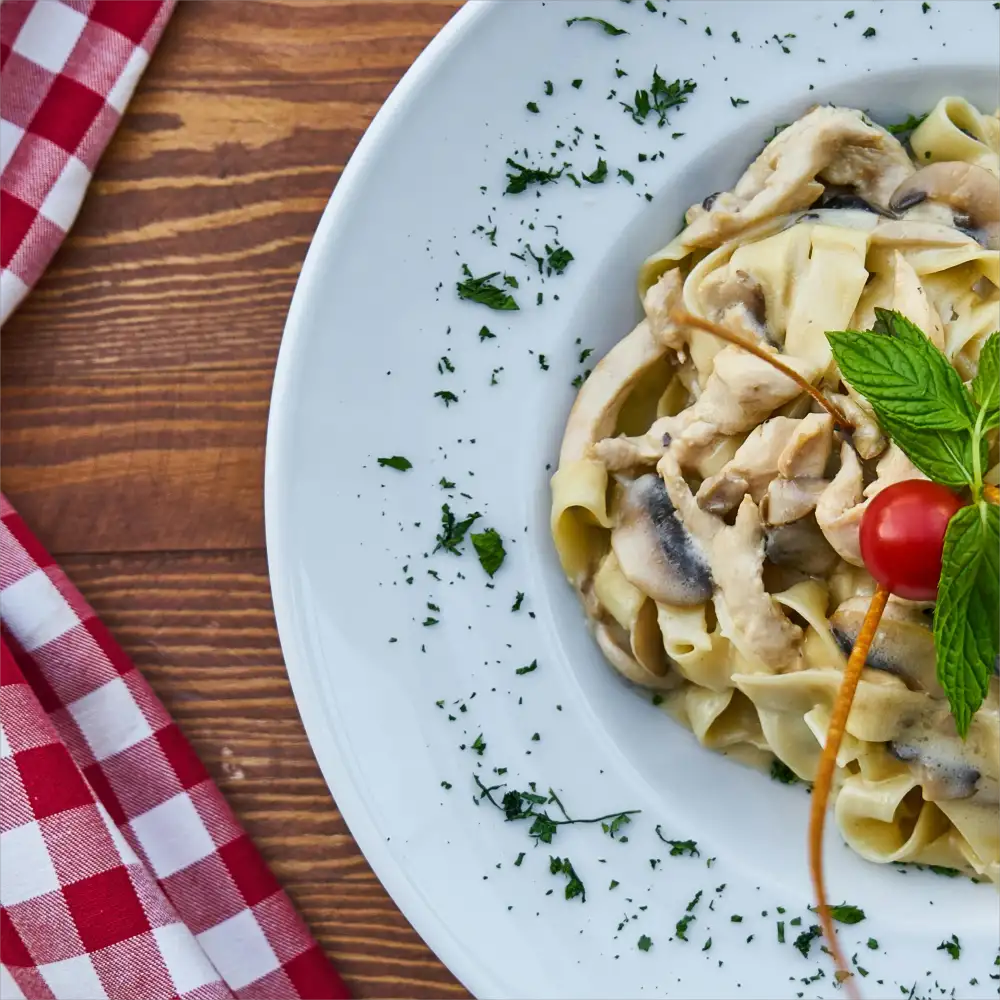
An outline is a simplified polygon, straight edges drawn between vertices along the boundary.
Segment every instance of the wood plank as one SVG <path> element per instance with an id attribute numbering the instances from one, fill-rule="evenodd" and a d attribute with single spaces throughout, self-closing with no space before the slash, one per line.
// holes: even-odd
<path id="1" fill-rule="evenodd" d="M 467 995 L 406 922 L 365 862 L 329 794 L 313 756 L 293 701 L 276 637 L 264 552 L 230 553 L 91 555 L 65 557 L 62 565 L 153 686 L 196 749 L 245 826 L 357 997 L 462 997 Z"/>

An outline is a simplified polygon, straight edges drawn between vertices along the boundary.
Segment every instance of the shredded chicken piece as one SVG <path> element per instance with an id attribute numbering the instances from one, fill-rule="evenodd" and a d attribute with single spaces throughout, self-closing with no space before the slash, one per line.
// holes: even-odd
<path id="1" fill-rule="evenodd" d="M 594 444 L 591 449 L 592 456 L 602 462 L 609 472 L 621 472 L 640 466 L 655 464 L 666 450 L 661 437 L 658 441 L 650 434 L 632 437 L 622 436 L 602 439 Z"/>
<path id="2" fill-rule="evenodd" d="M 855 451 L 848 442 L 843 442 L 841 449 L 841 468 L 820 497 L 816 506 L 816 521 L 830 544 L 842 559 L 856 566 L 863 566 L 860 550 L 859 535 L 860 521 L 864 510 L 863 497 L 863 476 L 861 464 Z"/>
<path id="3" fill-rule="evenodd" d="M 894 443 L 890 443 L 888 448 L 876 465 L 877 478 L 864 489 L 864 496 L 869 500 L 889 486 L 899 482 L 915 479 L 926 480 L 927 476 L 917 469 L 903 451 Z"/>
<path id="4" fill-rule="evenodd" d="M 758 507 L 749 496 L 744 496 L 732 527 L 702 509 L 684 479 L 674 456 L 669 451 L 656 465 L 677 515 L 687 530 L 707 554 L 712 575 L 735 625 L 748 645 L 761 660 L 778 670 L 785 669 L 796 661 L 803 631 L 788 619 L 764 588 L 762 577 L 764 557 L 764 539 Z"/>
<path id="5" fill-rule="evenodd" d="M 886 449 L 887 440 L 876 420 L 866 400 L 849 388 L 849 394 L 826 393 L 827 397 L 854 427 L 852 438 L 855 448 L 862 459 L 869 460 L 875 458 Z"/>
<path id="6" fill-rule="evenodd" d="M 683 285 L 683 277 L 680 269 L 674 268 L 665 272 L 654 285 L 649 288 L 643 299 L 643 305 L 653 338 L 666 348 L 680 351 L 686 343 L 687 330 L 674 324 L 670 318 L 671 312 L 680 305 Z"/>
<path id="7" fill-rule="evenodd" d="M 800 477 L 819 477 L 823 475 L 828 461 L 832 445 L 833 420 L 829 413 L 810 413 L 799 421 L 778 460 L 778 472 L 783 479 L 794 479 Z"/>
<path id="8" fill-rule="evenodd" d="M 832 184 L 853 187 L 859 196 L 872 203 L 885 206 L 896 187 L 915 170 L 901 144 L 884 130 L 867 122 L 861 111 L 834 107 L 817 107 L 781 132 L 754 161 L 731 192 L 719 193 L 708 210 L 697 204 L 687 214 L 688 227 L 680 237 L 685 247 L 716 246 L 757 222 L 782 214 L 806 208 L 818 199 L 825 189 L 818 178 Z"/>
<path id="9" fill-rule="evenodd" d="M 761 503 L 762 516 L 766 524 L 773 526 L 785 525 L 803 518 L 814 510 L 820 496 L 829 484 L 828 480 L 817 478 L 800 477 L 791 479 L 776 478 L 771 481 Z"/>

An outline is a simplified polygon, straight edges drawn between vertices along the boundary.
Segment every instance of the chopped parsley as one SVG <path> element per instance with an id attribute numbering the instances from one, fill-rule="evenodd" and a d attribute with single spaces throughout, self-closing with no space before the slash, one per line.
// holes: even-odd
<path id="1" fill-rule="evenodd" d="M 945 951 L 950 955 L 953 960 L 958 960 L 961 953 L 961 945 L 959 940 L 956 935 L 952 934 L 950 940 L 944 941 L 938 946 L 936 950 Z"/>
<path id="2" fill-rule="evenodd" d="M 563 858 L 550 856 L 550 873 L 554 875 L 563 874 L 568 878 L 564 893 L 568 901 L 580 895 L 582 903 L 586 901 L 586 894 L 585 887 L 575 871 L 569 858 Z"/>
<path id="3" fill-rule="evenodd" d="M 692 840 L 671 840 L 663 836 L 659 823 L 655 828 L 655 832 L 661 841 L 671 846 L 670 856 L 682 856 L 686 854 L 691 857 L 700 856 L 696 842 Z"/>
<path id="4" fill-rule="evenodd" d="M 643 933 L 638 940 L 637 947 L 640 951 L 648 952 L 653 943 L 651 939 Z"/>
<path id="5" fill-rule="evenodd" d="M 603 832 L 609 835 L 613 841 L 619 833 L 622 826 L 631 822 L 630 816 L 626 813 L 622 813 L 612 819 L 610 823 L 602 822 L 601 827 Z"/>
<path id="6" fill-rule="evenodd" d="M 732 107 L 736 108 L 740 106 L 749 104 L 749 100 L 741 98 L 731 96 L 730 100 Z"/>
<path id="7" fill-rule="evenodd" d="M 612 879 L 609 885 L 609 891 L 614 889 L 620 884 L 618 880 Z"/>
<path id="8" fill-rule="evenodd" d="M 519 310 L 518 305 L 512 296 L 501 288 L 492 284 L 492 279 L 501 272 L 494 272 L 477 278 L 473 277 L 467 265 L 463 265 L 463 273 L 467 276 L 467 280 L 456 283 L 456 288 L 459 298 L 482 304 L 494 310 Z"/>
<path id="9" fill-rule="evenodd" d="M 451 361 L 446 356 L 442 356 L 439 360 L 437 367 L 439 374 L 443 374 L 447 371 L 449 373 L 454 373 L 456 369 Z"/>
<path id="10" fill-rule="evenodd" d="M 646 0 L 645 5 L 647 10 L 653 13 L 658 13 L 657 9 L 651 0 Z"/>
<path id="11" fill-rule="evenodd" d="M 617 172 L 619 176 L 626 180 L 630 185 L 634 185 L 634 175 L 629 171 L 623 168 L 619 168 Z"/>
<path id="12" fill-rule="evenodd" d="M 686 103 L 688 97 L 696 88 L 697 84 L 691 78 L 683 81 L 678 79 L 669 84 L 658 73 L 658 68 L 654 67 L 650 88 L 635 91 L 633 106 L 620 101 L 625 110 L 637 124 L 644 124 L 651 111 L 657 115 L 659 127 L 663 127 L 668 121 L 667 112 Z"/>
<path id="13" fill-rule="evenodd" d="M 520 610 L 525 596 L 524 592 L 518 591 L 513 604 L 511 608 L 511 612 L 516 612 Z"/>
<path id="14" fill-rule="evenodd" d="M 819 926 L 813 924 L 809 929 L 800 933 L 793 943 L 793 946 L 801 953 L 803 957 L 808 957 L 811 946 L 813 941 L 821 936 L 822 932 Z"/>
<path id="15" fill-rule="evenodd" d="M 488 528 L 480 533 L 474 533 L 470 537 L 481 564 L 486 573 L 492 578 L 503 563 L 506 554 L 500 534 L 494 528 Z"/>
<path id="16" fill-rule="evenodd" d="M 436 536 L 436 545 L 433 552 L 443 549 L 456 555 L 461 555 L 461 545 L 469 528 L 481 515 L 477 512 L 470 515 L 458 522 L 448 504 L 442 505 L 441 533 Z"/>
<path id="17" fill-rule="evenodd" d="M 546 80 L 544 83 L 544 91 L 547 96 L 551 96 L 554 91 L 554 87 L 552 81 Z"/>
<path id="18" fill-rule="evenodd" d="M 525 852 L 520 852 L 517 857 L 513 863 L 515 867 L 520 867 L 525 857 Z"/>
<path id="19" fill-rule="evenodd" d="M 625 29 L 621 29 L 600 18 L 589 16 L 578 16 L 566 20 L 566 26 L 571 26 L 574 24 L 587 22 L 596 24 L 600 26 L 606 34 L 614 36 L 624 35 L 628 33 Z"/>
<path id="20" fill-rule="evenodd" d="M 877 33 L 875 28 L 870 26 L 863 33 L 863 38 L 869 38 L 874 37 Z"/>
<path id="21" fill-rule="evenodd" d="M 843 17 L 848 20 L 853 19 L 855 15 L 855 11 L 852 9 L 844 13 Z"/>
<path id="22" fill-rule="evenodd" d="M 539 114 L 539 108 L 536 102 L 532 101 L 525 104 L 528 111 L 534 114 Z"/>
<path id="23" fill-rule="evenodd" d="M 680 919 L 675 926 L 676 935 L 679 940 L 687 942 L 688 940 L 686 933 L 689 926 L 696 918 L 692 915 L 688 914 Z"/>
<path id="24" fill-rule="evenodd" d="M 828 907 L 832 919 L 837 922 L 849 925 L 859 923 L 865 919 L 865 912 L 860 908 L 851 904 L 841 903 L 842 904 L 832 905 Z M 809 906 L 809 910 L 814 913 L 818 912 L 817 907 Z"/>
<path id="25" fill-rule="evenodd" d="M 440 786 L 446 790 L 450 790 L 453 787 L 452 784 L 446 781 L 441 781 Z"/>
<path id="26" fill-rule="evenodd" d="M 525 191 L 529 185 L 536 184 L 543 185 L 557 181 L 563 172 L 563 168 L 544 170 L 525 166 L 508 157 L 505 163 L 514 169 L 517 173 L 506 173 L 508 183 L 504 193 L 509 194 L 516 194 Z"/>
<path id="27" fill-rule="evenodd" d="M 574 89 L 578 89 L 582 86 L 583 80 L 579 78 L 573 80 L 571 84 Z"/>
<path id="28" fill-rule="evenodd" d="M 538 667 L 537 660 L 533 660 L 530 664 L 515 669 L 515 675 L 524 675 L 535 671 Z"/>
<path id="29" fill-rule="evenodd" d="M 388 467 L 403 472 L 412 468 L 412 463 L 404 457 L 400 456 L 393 456 L 391 457 L 382 457 L 378 458 L 378 465 L 382 467 Z"/>
<path id="30" fill-rule="evenodd" d="M 743 919 L 742 915 L 737 915 L 735 914 L 730 917 L 731 922 L 736 923 L 742 923 Z"/>
<path id="31" fill-rule="evenodd" d="M 483 755 L 487 747 L 487 743 L 483 739 L 482 734 L 479 734 L 476 739 L 471 745 L 471 749 L 475 751 L 479 756 Z"/>
<path id="32" fill-rule="evenodd" d="M 481 328 L 478 335 L 481 342 L 487 339 L 495 339 L 496 335 L 490 331 L 488 327 L 484 325 Z"/>
<path id="33" fill-rule="evenodd" d="M 537 357 L 538 362 L 541 369 L 547 371 L 550 367 L 546 358 L 546 355 L 540 353 Z"/>
<path id="34" fill-rule="evenodd" d="M 583 179 L 592 184 L 596 184 L 603 183 L 607 175 L 607 163 L 603 158 L 599 158 L 597 165 L 591 174 L 582 173 Z"/>
<path id="35" fill-rule="evenodd" d="M 447 390 L 441 390 L 434 393 L 434 397 L 442 399 L 444 402 L 447 409 L 452 403 L 458 403 L 459 399 L 455 394 Z"/>
<path id="36" fill-rule="evenodd" d="M 923 13 L 927 13 L 930 11 L 931 7 L 930 3 L 924 1 L 921 6 Z M 994 6 L 996 7 L 996 3 Z"/>
<path id="37" fill-rule="evenodd" d="M 908 115 L 905 121 L 898 123 L 885 126 L 886 130 L 893 135 L 898 135 L 908 133 L 914 130 L 928 117 L 926 113 L 920 116 Z"/>
<path id="38" fill-rule="evenodd" d="M 737 31 L 734 30 L 731 34 L 732 39 L 733 38 L 734 42 L 738 44 L 741 43 L 741 39 Z"/>
<path id="39" fill-rule="evenodd" d="M 776 757 L 771 763 L 770 776 L 774 780 L 784 784 L 791 784 L 798 783 L 800 779 L 785 763 Z"/>
<path id="40" fill-rule="evenodd" d="M 867 947 L 871 950 L 875 950 L 879 947 L 878 942 L 876 939 L 870 937 L 867 941 Z"/>
<path id="41" fill-rule="evenodd" d="M 439 482 L 439 486 L 443 489 L 454 489 L 457 485 L 453 482 L 448 480 L 443 476 Z"/>
<path id="42" fill-rule="evenodd" d="M 545 248 L 547 256 L 546 264 L 548 269 L 548 274 L 550 277 L 553 272 L 560 275 L 574 258 L 573 254 L 566 248 L 558 245 L 554 248 L 546 243 Z"/>
<path id="43" fill-rule="evenodd" d="M 438 624 L 439 620 L 435 618 L 431 617 L 427 617 L 421 624 L 425 627 L 429 627 Z"/>
<path id="44" fill-rule="evenodd" d="M 777 939 L 778 943 L 783 944 L 785 943 L 785 921 L 777 921 Z"/>

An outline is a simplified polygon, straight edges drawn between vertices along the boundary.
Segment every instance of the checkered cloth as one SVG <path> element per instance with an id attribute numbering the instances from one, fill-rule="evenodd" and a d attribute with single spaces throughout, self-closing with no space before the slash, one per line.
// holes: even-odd
<path id="1" fill-rule="evenodd" d="M 93 171 L 114 130 L 172 10 L 173 0 L 4 0 L 0 5 L 0 272 L 0 324 L 6 320 L 41 275 L 78 212 Z"/>
<path id="2" fill-rule="evenodd" d="M 0 890 L 0 997 L 146 1000 L 240 998 L 347 998 L 348 994 L 189 745 L 151 689 L 84 600 L 0 494 Z"/>
<path id="3" fill-rule="evenodd" d="M 345 998 L 348 993 L 229 809 L 204 767 L 158 699 L 80 595 L 0 494 L 0 998 L 85 1000 L 214 1000 L 218 998 Z M 0 22 L 0 321 L 6 319 L 41 274 L 79 209 L 87 184 L 169 16 L 173 0 L 1 0 Z"/>

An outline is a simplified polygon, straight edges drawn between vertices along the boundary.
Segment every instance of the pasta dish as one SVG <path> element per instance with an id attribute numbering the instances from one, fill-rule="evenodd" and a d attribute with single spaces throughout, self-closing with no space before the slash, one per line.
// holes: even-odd
<path id="1" fill-rule="evenodd" d="M 777 133 L 730 191 L 714 193 L 689 209 L 681 233 L 641 265 L 638 285 L 645 318 L 599 362 L 580 389 L 567 423 L 552 487 L 551 529 L 565 573 L 578 593 L 602 653 L 624 679 L 651 690 L 704 747 L 814 782 L 842 677 L 877 585 L 861 556 L 860 526 L 875 497 L 896 483 L 927 478 L 864 394 L 845 381 L 826 332 L 878 330 L 881 310 L 892 310 L 920 329 L 967 386 L 976 377 L 983 348 L 1000 323 L 1000 118 L 947 96 L 911 131 L 896 137 L 859 110 L 820 105 Z M 920 862 L 1000 882 L 1000 712 L 995 662 L 963 737 L 956 729 L 936 660 L 934 603 L 891 594 L 867 655 L 835 760 L 833 813 L 845 842 L 872 862 Z M 983 490 L 998 482 L 997 433 L 983 436 Z"/>

